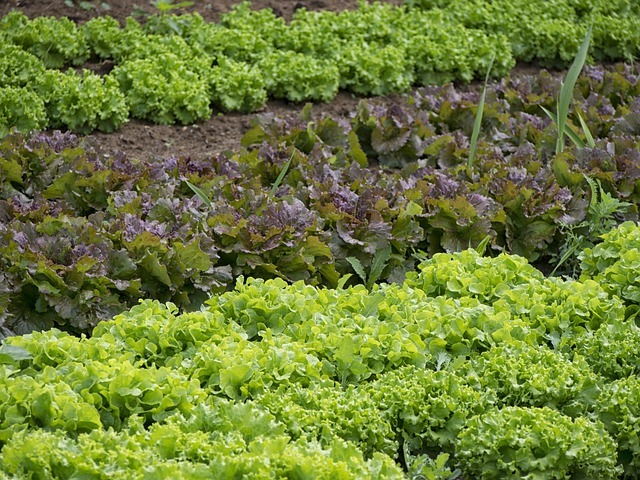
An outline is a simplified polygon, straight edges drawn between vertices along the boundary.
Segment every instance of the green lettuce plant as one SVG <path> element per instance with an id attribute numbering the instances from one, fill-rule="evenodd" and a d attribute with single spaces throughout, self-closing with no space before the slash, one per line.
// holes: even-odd
<path id="1" fill-rule="evenodd" d="M 167 54 L 153 59 L 144 59 L 128 61 L 116 67 L 110 75 L 116 80 L 121 90 L 126 92 L 125 97 L 132 116 L 139 118 L 148 119 L 160 124 L 171 124 L 175 123 L 190 124 L 202 119 L 208 118 L 211 112 L 209 106 L 210 102 L 207 83 L 200 75 L 189 68 L 188 64 L 175 55 Z"/>
<path id="2" fill-rule="evenodd" d="M 632 305 L 640 301 L 640 285 L 637 274 L 637 264 L 640 257 L 640 228 L 636 222 L 625 222 L 617 227 L 601 235 L 602 241 L 591 248 L 584 249 L 578 257 L 580 261 L 581 279 L 585 280 L 591 278 L 602 284 L 607 291 L 620 297 L 628 304 Z"/>
<path id="3" fill-rule="evenodd" d="M 0 139 L 9 134 L 12 129 L 17 129 L 21 131 L 30 131 L 42 129 L 47 125 L 48 118 L 44 103 L 41 98 L 30 90 L 24 87 L 0 87 Z"/>
<path id="4" fill-rule="evenodd" d="M 617 466 L 615 456 L 616 444 L 600 422 L 594 422 L 585 418 L 572 419 L 548 408 L 505 407 L 501 409 L 492 409 L 483 414 L 469 419 L 456 442 L 456 457 L 464 471 L 480 480 L 534 478 L 562 479 L 567 478 L 597 478 L 613 480 L 619 478 L 620 470 Z"/>
<path id="5" fill-rule="evenodd" d="M 25 14 L 18 10 L 12 10 L 0 20 L 0 36 L 6 41 L 19 46 L 39 58 L 47 68 L 61 68 L 68 64 L 80 65 L 88 59 L 89 51 L 83 35 L 79 31 L 76 24 L 68 18 L 61 18 L 42 16 L 30 20 Z"/>
<path id="6" fill-rule="evenodd" d="M 613 382 L 605 386 L 601 395 L 597 400 L 597 411 L 600 419 L 604 424 L 608 432 L 618 442 L 618 450 L 617 461 L 624 469 L 624 478 L 636 478 L 640 469 L 640 442 L 637 429 L 637 418 L 639 414 L 640 396 L 640 382 L 637 376 L 633 375 Z"/>
<path id="7" fill-rule="evenodd" d="M 276 98 L 283 98 L 296 102 L 309 100 L 328 101 L 335 97 L 339 86 L 339 72 L 337 67 L 332 61 L 318 58 L 291 51 L 283 51 L 277 50 L 267 54 L 258 62 L 257 66 L 264 78 L 266 88 L 269 94 Z"/>
<path id="8" fill-rule="evenodd" d="M 267 100 L 266 84 L 262 74 L 257 68 L 243 62 L 237 62 L 229 58 L 221 57 L 217 59 L 218 64 L 211 69 L 209 80 L 212 102 L 224 111 L 237 111 L 246 113 L 258 110 L 266 104 Z"/>

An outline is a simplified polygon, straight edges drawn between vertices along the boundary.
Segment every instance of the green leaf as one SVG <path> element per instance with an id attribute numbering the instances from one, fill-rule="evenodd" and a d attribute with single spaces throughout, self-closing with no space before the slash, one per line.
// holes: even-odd
<path id="1" fill-rule="evenodd" d="M 584 133 L 587 140 L 587 144 L 588 144 L 590 148 L 595 148 L 596 144 L 594 139 L 586 123 L 580 110 L 576 110 L 577 115 Z"/>
<path id="2" fill-rule="evenodd" d="M 496 56 L 494 52 L 489 64 L 486 74 L 485 81 L 479 104 L 474 122 L 474 125 L 470 142 L 470 151 L 467 165 L 468 169 L 471 169 L 473 165 L 477 148 L 477 143 L 481 126 L 488 82 L 490 73 Z"/>
<path id="3" fill-rule="evenodd" d="M 367 155 L 364 151 L 361 146 L 357 135 L 355 131 L 351 130 L 348 134 L 348 140 L 350 148 L 349 152 L 354 161 L 361 167 L 367 167 L 368 163 Z"/>
<path id="4" fill-rule="evenodd" d="M 202 190 L 187 180 L 184 181 L 198 197 L 210 208 L 213 206 L 212 202 Z"/>
<path id="5" fill-rule="evenodd" d="M 562 152 L 564 148 L 564 138 L 566 123 L 568 116 L 569 107 L 573 96 L 573 91 L 577 80 L 587 58 L 591 36 L 592 26 L 590 26 L 571 67 L 569 70 L 560 90 L 560 97 L 557 108 L 557 118 L 558 136 L 556 148 L 557 155 Z"/>
<path id="6" fill-rule="evenodd" d="M 385 295 L 382 291 L 378 291 L 368 297 L 363 308 L 361 313 L 366 317 L 371 316 L 376 316 L 378 309 L 378 305 L 385 299 Z"/>
<path id="7" fill-rule="evenodd" d="M 565 153 L 554 157 L 551 163 L 552 170 L 559 185 L 565 187 L 574 187 L 579 185 L 583 182 L 584 175 L 580 173 L 575 173 L 570 170 L 569 163 Z"/>
<path id="8" fill-rule="evenodd" d="M 340 278 L 337 284 L 336 289 L 339 290 L 344 289 L 344 287 L 346 283 L 353 275 L 354 274 L 349 273 L 340 277 Z"/>
<path id="9" fill-rule="evenodd" d="M 199 240 L 194 240 L 185 246 L 180 243 L 176 243 L 175 246 L 178 252 L 179 257 L 186 268 L 199 270 L 205 272 L 211 267 L 211 260 L 207 254 L 201 250 Z"/>
<path id="10" fill-rule="evenodd" d="M 165 285 L 170 287 L 172 284 L 171 278 L 169 276 L 168 271 L 166 265 L 160 263 L 160 260 L 158 259 L 157 252 L 147 252 L 142 258 L 140 262 L 141 266 L 154 278 L 158 280 Z"/>
<path id="11" fill-rule="evenodd" d="M 365 284 L 367 280 L 367 276 L 364 268 L 362 264 L 358 258 L 350 256 L 352 257 L 346 257 L 346 259 L 352 267 L 354 270 Z"/>
<path id="12" fill-rule="evenodd" d="M 10 160 L 6 158 L 0 158 L 0 171 L 7 181 L 13 182 L 18 184 L 22 184 L 22 168 L 20 164 L 14 160 Z"/>
<path id="13" fill-rule="evenodd" d="M 574 143 L 577 147 L 582 148 L 586 147 L 584 141 L 580 138 L 578 134 L 572 126 L 567 126 L 570 128 L 565 129 L 565 133 Z M 551 118 L 553 122 L 557 125 L 558 121 L 557 120 L 557 116 L 551 112 L 543 106 L 541 106 L 545 113 Z"/>
<path id="14" fill-rule="evenodd" d="M 268 198 L 270 200 L 272 199 L 279 186 L 287 172 L 291 164 L 297 149 L 294 149 L 289 159 L 285 163 L 280 173 L 276 179 L 269 193 Z"/>
<path id="15" fill-rule="evenodd" d="M 32 354 L 27 350 L 25 348 L 8 344 L 3 344 L 0 348 L 0 364 L 13 364 L 25 360 L 32 360 L 33 358 Z"/>
<path id="16" fill-rule="evenodd" d="M 392 250 L 390 245 L 385 246 L 387 247 L 377 251 L 376 252 L 373 257 L 369 275 L 367 283 L 367 287 L 371 288 L 373 284 L 377 282 L 381 275 L 389 260 L 391 256 Z"/>

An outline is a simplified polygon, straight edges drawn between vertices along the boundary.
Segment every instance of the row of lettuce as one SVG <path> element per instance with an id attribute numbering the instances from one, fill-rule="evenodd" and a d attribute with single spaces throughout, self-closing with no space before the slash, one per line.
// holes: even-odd
<path id="1" fill-rule="evenodd" d="M 16 9 L 0 20 L 0 137 L 14 127 L 23 130 L 64 127 L 78 132 L 115 130 L 131 117 L 163 124 L 189 124 L 210 117 L 213 110 L 250 112 L 261 108 L 269 97 L 296 101 L 332 99 L 340 88 L 362 95 L 379 95 L 405 91 L 412 85 L 425 85 L 455 80 L 468 81 L 485 75 L 493 56 L 493 75 L 503 76 L 519 61 L 536 61 L 546 65 L 566 65 L 574 56 L 589 24 L 593 26 L 592 56 L 597 60 L 633 60 L 640 52 L 640 9 L 635 2 L 592 0 L 585 2 L 510 1 L 458 0 L 454 7 L 433 1 L 409 2 L 409 6 L 362 2 L 357 10 L 340 12 L 297 10 L 289 24 L 269 10 L 252 11 L 247 3 L 239 4 L 218 23 L 205 22 L 198 14 L 152 16 L 143 24 L 130 17 L 124 27 L 111 17 L 97 17 L 79 26 L 67 18 L 39 17 L 31 20 Z M 113 69 L 102 77 L 85 68 L 88 62 L 109 62 Z"/>
<path id="2" fill-rule="evenodd" d="M 134 478 L 291 478 L 295 479 L 378 478 L 480 479 L 561 478 L 636 479 L 640 474 L 640 441 L 636 432 L 640 409 L 640 329 L 637 325 L 639 289 L 640 225 L 628 221 L 604 236 L 602 244 L 581 252 L 582 271 L 579 281 L 546 277 L 519 256 L 482 257 L 476 250 L 434 255 L 400 284 L 327 289 L 279 280 L 240 280 L 233 291 L 211 297 L 199 312 L 183 313 L 174 305 L 149 300 L 97 326 L 91 337 L 78 338 L 56 329 L 5 339 L 0 349 L 0 478 Z"/>
<path id="3" fill-rule="evenodd" d="M 567 147 L 561 155 L 555 155 L 555 128 L 540 108 L 553 109 L 560 80 L 546 73 L 505 79 L 489 87 L 476 162 L 468 167 L 469 140 L 479 95 L 444 87 L 431 87 L 417 93 L 413 103 L 385 108 L 362 103 L 349 122 L 316 117 L 306 108 L 299 119 L 262 118 L 244 137 L 244 148 L 212 159 L 168 158 L 146 162 L 98 152 L 71 134 L 10 135 L 0 143 L 0 325 L 4 336 L 55 327 L 74 332 L 90 332 L 95 325 L 137 304 L 140 298 L 170 301 L 187 310 L 197 309 L 213 293 L 231 289 L 239 275 L 283 279 L 333 287 L 347 274 L 353 274 L 348 283 L 400 282 L 419 264 L 418 250 L 430 255 L 475 247 L 488 238 L 487 254 L 494 256 L 502 251 L 519 254 L 543 270 L 565 275 L 579 276 L 578 252 L 597 243 L 599 234 L 626 220 L 637 220 L 640 201 L 639 139 L 640 131 L 640 84 L 631 67 L 620 66 L 588 68 L 578 82 L 571 119 L 580 110 L 596 139 L 596 148 Z"/>

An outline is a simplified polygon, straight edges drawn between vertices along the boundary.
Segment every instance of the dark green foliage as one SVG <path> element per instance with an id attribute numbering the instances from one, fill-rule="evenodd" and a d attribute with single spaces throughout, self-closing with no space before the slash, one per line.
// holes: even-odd
<path id="1" fill-rule="evenodd" d="M 640 197 L 634 112 L 639 106 L 630 99 L 639 92 L 637 79 L 626 67 L 616 66 L 608 70 L 591 68 L 577 82 L 578 102 L 597 139 L 595 149 L 570 148 L 554 158 L 553 130 L 539 106 L 552 106 L 559 83 L 547 73 L 504 80 L 488 89 L 483 122 L 496 129 L 498 141 L 491 149 L 481 134 L 474 168 L 467 172 L 468 145 L 465 138 L 472 132 L 476 94 L 456 92 L 452 87 L 430 88 L 417 93 L 415 105 L 380 108 L 361 104 L 350 124 L 312 116 L 307 108 L 299 120 L 259 119 L 243 140 L 244 147 L 206 162 L 170 158 L 149 164 L 95 153 L 72 136 L 9 136 L 0 146 L 0 204 L 4 222 L 0 237 L 0 271 L 4 277 L 0 306 L 6 327 L 20 333 L 55 326 L 80 332 L 147 297 L 173 301 L 182 308 L 197 308 L 211 292 L 229 289 L 239 275 L 302 280 L 313 285 L 337 286 L 341 276 L 351 273 L 350 285 L 362 280 L 370 288 L 378 281 L 400 282 L 420 263 L 414 252 L 424 250 L 430 256 L 485 244 L 489 257 L 503 250 L 518 254 L 542 267 L 559 262 L 563 252 L 580 253 L 570 245 L 595 245 L 599 240 L 589 233 L 589 222 L 598 222 L 599 231 L 626 218 L 636 218 Z M 471 292 L 480 299 L 497 298 L 512 312 L 513 296 L 536 280 L 545 296 L 530 301 L 530 316 L 540 318 L 538 334 L 554 334 L 560 328 L 595 328 L 615 310 L 596 310 L 599 316 L 591 318 L 573 300 L 573 284 L 544 278 L 521 260 L 510 257 L 498 261 L 500 271 L 490 272 L 478 257 L 458 272 L 459 285 L 443 285 L 424 274 L 413 284 L 431 294 Z M 92 86 L 96 76 L 47 72 L 43 78 Z M 68 112 L 58 107 L 75 90 L 69 89 L 45 105 L 51 114 Z M 422 272 L 458 268 L 444 256 Z M 626 202 L 625 213 L 607 214 L 606 200 Z M 604 293 L 592 281 L 579 286 L 600 299 Z M 117 122 L 120 98 L 115 93 L 112 122 Z M 562 264 L 568 274 L 579 261 L 573 260 Z M 229 63 L 229 67 L 251 75 L 241 64 Z M 112 92 L 109 81 L 92 88 Z M 167 115 L 188 114 L 176 105 Z M 92 118 L 85 121 L 106 125 L 109 119 Z M 519 275 L 527 275 L 526 286 L 519 285 Z"/>

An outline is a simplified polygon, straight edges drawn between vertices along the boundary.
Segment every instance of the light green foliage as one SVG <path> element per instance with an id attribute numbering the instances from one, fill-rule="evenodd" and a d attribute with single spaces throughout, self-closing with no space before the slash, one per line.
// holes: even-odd
<path id="1" fill-rule="evenodd" d="M 0 43 L 0 87 L 5 87 L 9 86 L 16 87 L 23 87 L 28 86 L 37 80 L 40 75 L 45 71 L 45 66 L 37 57 L 17 46 L 7 43 Z"/>
<path id="2" fill-rule="evenodd" d="M 464 369 L 465 373 L 458 371 L 472 385 L 480 391 L 489 390 L 495 391 L 500 405 L 514 405 L 538 407 L 547 406 L 573 416 L 584 413 L 585 408 L 593 407 L 594 400 L 599 392 L 598 383 L 599 379 L 591 370 L 584 358 L 575 356 L 571 359 L 563 354 L 542 346 L 533 346 L 522 343 L 504 346 L 497 346 L 471 359 Z"/>
<path id="3" fill-rule="evenodd" d="M 88 360 L 83 363 L 69 362 L 57 367 L 47 366 L 37 373 L 10 376 L 3 381 L 6 389 L 2 395 L 1 407 L 3 421 L 0 425 L 0 439 L 7 440 L 15 430 L 39 426 L 79 433 L 102 427 L 120 428 L 123 421 L 133 415 L 141 415 L 148 421 L 159 421 L 177 411 L 186 412 L 205 397 L 197 382 L 188 380 L 178 372 L 161 367 L 141 368 L 133 366 L 127 358 L 112 358 L 101 362 Z"/>
<path id="4" fill-rule="evenodd" d="M 0 138 L 6 136 L 10 131 L 14 127 L 21 131 L 28 131 L 41 129 L 45 127 L 47 123 L 47 114 L 43 100 L 30 90 L 23 87 L 0 87 Z"/>
<path id="5" fill-rule="evenodd" d="M 41 375 L 19 375 L 14 371 L 7 371 L 7 367 L 1 365 L 0 376 L 4 387 L 0 393 L 0 412 L 2 420 L 0 424 L 0 442 L 5 442 L 16 432 L 31 428 L 37 428 L 60 429 L 71 433 L 88 431 L 102 427 L 99 409 L 90 402 L 85 401 L 81 393 L 76 391 L 68 383 L 51 381 L 51 377 L 46 378 Z M 51 367 L 47 367 L 44 375 L 51 375 Z"/>
<path id="6" fill-rule="evenodd" d="M 201 49 L 213 58 L 223 56 L 239 62 L 249 63 L 255 65 L 262 57 L 271 53 L 272 49 L 266 41 L 251 31 L 243 29 L 234 29 L 225 27 L 219 24 L 207 24 L 197 31 L 192 33 L 189 40 L 191 44 Z"/>
<path id="7" fill-rule="evenodd" d="M 445 83 L 459 78 L 466 81 L 485 76 L 491 60 L 495 56 L 494 67 L 491 72 L 495 76 L 505 75 L 515 64 L 507 39 L 504 35 L 488 34 L 482 30 L 467 29 L 462 24 L 446 22 L 441 12 L 431 11 L 418 16 L 418 22 L 406 26 L 415 36 L 413 41 L 407 45 L 408 56 L 415 65 L 416 82 L 421 85 L 436 83 Z"/>
<path id="8" fill-rule="evenodd" d="M 171 124 L 175 123 L 190 124 L 202 119 L 207 118 L 210 114 L 208 89 L 206 81 L 194 71 L 189 68 L 189 64 L 174 54 L 165 54 L 152 59 L 140 59 L 127 61 L 115 68 L 111 74 L 117 81 L 121 90 L 125 92 L 126 100 L 132 115 L 137 118 L 147 119 L 162 124 Z"/>
<path id="9" fill-rule="evenodd" d="M 122 359 L 122 351 L 118 346 L 113 337 L 105 337 L 88 342 L 57 329 L 53 329 L 43 332 L 34 332 L 28 335 L 12 337 L 0 349 L 0 354 L 9 348 L 14 349 L 22 349 L 29 355 L 20 361 L 27 360 L 28 367 L 36 371 L 42 371 L 46 366 L 57 367 L 72 362 L 83 363 L 88 360 L 101 361 L 106 361 L 113 356 L 118 356 Z M 129 360 L 134 362 L 134 357 L 130 355 Z"/>
<path id="10" fill-rule="evenodd" d="M 586 360 L 595 372 L 612 380 L 619 379 L 640 374 L 640 329 L 634 321 L 618 320 L 605 323 L 596 331 L 590 332 L 579 339 L 575 348 Z"/>
<path id="11" fill-rule="evenodd" d="M 590 16 L 593 26 L 593 36 L 594 44 L 598 46 L 592 54 L 597 61 L 606 61 L 613 58 L 620 58 L 631 63 L 638 55 L 638 47 L 640 40 L 640 22 L 637 4 L 620 9 L 625 13 L 616 15 L 616 13 L 606 12 L 607 2 L 601 2 L 598 11 Z M 634 13 L 629 12 L 629 8 L 636 8 Z"/>
<path id="12" fill-rule="evenodd" d="M 19 46 L 37 57 L 49 68 L 60 68 L 71 63 L 78 65 L 82 64 L 89 56 L 89 51 L 83 36 L 78 30 L 75 23 L 67 18 L 43 17 L 37 17 L 31 20 L 19 10 L 13 10 L 0 20 L 0 37 L 9 42 Z"/>
<path id="13" fill-rule="evenodd" d="M 467 386 L 453 374 L 445 371 L 438 372 L 412 367 L 404 367 L 379 376 L 375 381 L 343 389 L 339 387 L 305 388 L 294 387 L 283 394 L 277 391 L 265 394 L 257 400 L 276 416 L 287 428 L 287 432 L 294 437 L 307 437 L 324 440 L 332 438 L 329 432 L 358 445 L 368 456 L 378 451 L 394 456 L 398 448 L 398 440 L 403 443 L 405 451 L 423 451 L 423 449 L 452 450 L 452 443 L 467 418 L 484 410 L 487 403 L 486 396 Z M 397 438 L 397 431 L 402 434 Z"/>
<path id="14" fill-rule="evenodd" d="M 125 98 L 113 77 L 103 78 L 85 69 L 80 75 L 69 69 L 66 74 L 53 70 L 49 70 L 39 77 L 35 90 L 39 93 L 40 97 L 44 100 L 51 126 L 56 128 L 67 127 L 75 131 L 87 133 L 97 129 L 102 131 L 111 132 L 118 128 L 127 121 L 129 113 Z"/>
<path id="15" fill-rule="evenodd" d="M 267 103 L 267 94 L 265 81 L 259 69 L 242 62 L 238 62 L 223 57 L 218 59 L 218 64 L 212 68 L 209 81 L 211 86 L 211 96 L 213 103 L 225 111 L 236 111 L 248 113 L 259 109 Z"/>
<path id="16" fill-rule="evenodd" d="M 336 17 L 329 11 L 318 10 L 310 11 L 305 8 L 295 10 L 288 28 L 284 30 L 280 36 L 275 39 L 277 47 L 323 58 L 335 58 L 336 53 L 344 41 L 344 35 L 340 35 L 341 24 L 336 21 Z M 347 13 L 341 12 L 339 18 Z"/>
<path id="17" fill-rule="evenodd" d="M 609 432 L 618 441 L 618 461 L 623 465 L 625 472 L 625 478 L 637 478 L 640 473 L 640 433 L 638 427 L 638 419 L 640 415 L 640 379 L 636 376 L 631 376 L 606 385 L 602 394 L 598 399 L 597 405 L 600 418 Z"/>
<path id="18" fill-rule="evenodd" d="M 494 391 L 476 392 L 453 373 L 446 371 L 436 371 L 407 367 L 389 372 L 361 389 L 368 394 L 384 415 L 389 415 L 396 428 L 400 433 L 406 450 L 412 452 L 439 451 L 452 451 L 455 439 L 468 418 L 485 410 L 493 399 Z"/>
<path id="19" fill-rule="evenodd" d="M 410 86 L 483 78 L 494 57 L 493 77 L 505 76 L 518 61 L 536 61 L 562 67 L 575 56 L 588 25 L 593 24 L 593 54 L 596 58 L 632 60 L 640 54 L 640 14 L 633 5 L 581 5 L 567 1 L 521 0 L 511 1 L 457 0 L 453 2 L 418 0 L 406 2 L 422 8 L 401 7 L 384 2 L 361 2 L 357 9 L 340 12 L 321 12 L 298 9 L 289 25 L 270 9 L 252 10 L 247 2 L 239 3 L 216 23 L 205 22 L 200 15 L 159 14 L 148 17 L 143 25 L 130 16 L 123 27 L 112 17 L 95 17 L 79 27 L 67 18 L 40 17 L 30 20 L 17 10 L 0 19 L 0 38 L 3 44 L 15 46 L 39 58 L 47 68 L 62 68 L 70 64 L 81 65 L 92 57 L 115 62 L 119 88 L 127 98 L 132 116 L 160 123 L 192 123 L 209 116 L 211 101 L 223 110 L 249 112 L 263 107 L 266 95 L 296 101 L 333 99 L 339 87 L 361 95 L 381 95 L 409 90 Z M 100 128 L 108 131 L 122 123 L 115 111 L 82 113 L 87 105 L 78 107 L 82 117 L 101 118 L 96 127 L 93 121 L 62 122 L 52 116 L 52 125 L 84 130 Z M 32 60 L 17 68 L 12 81 L 26 82 L 35 72 Z M 8 64 L 19 62 L 7 56 Z M 51 98 L 52 92 L 38 91 Z"/>
<path id="20" fill-rule="evenodd" d="M 617 478 L 624 466 L 630 478 L 636 478 L 640 445 L 635 426 L 640 389 L 634 376 L 608 383 L 608 379 L 634 375 L 635 328 L 628 328 L 624 339 L 625 306 L 593 280 L 567 282 L 557 278 L 548 279 L 517 256 L 482 257 L 474 250 L 429 259 L 403 284 L 327 289 L 279 280 L 240 280 L 233 291 L 213 296 L 199 312 L 180 313 L 175 305 L 148 300 L 96 327 L 91 337 L 78 338 L 57 330 L 6 339 L 0 349 L 0 471 L 21 478 L 30 472 L 43 478 L 374 478 L 404 478 L 398 463 L 404 462 L 410 473 L 440 480 L 454 475 L 482 479 L 523 478 Z"/>
<path id="21" fill-rule="evenodd" d="M 408 475 L 413 478 L 428 480 L 450 480 L 454 478 L 458 478 L 461 472 L 458 468 L 454 471 L 449 468 L 448 463 L 450 455 L 446 453 L 441 453 L 434 459 L 427 455 L 422 455 L 415 458 L 407 460 L 408 470 Z"/>
<path id="22" fill-rule="evenodd" d="M 632 305 L 640 302 L 640 277 L 638 273 L 640 266 L 640 227 L 635 222 L 625 222 L 607 233 L 601 234 L 602 242 L 591 248 L 585 249 L 578 257 L 581 262 L 581 280 L 585 281 L 590 278 L 594 279 L 611 293 L 619 296 L 627 303 Z"/>
<path id="23" fill-rule="evenodd" d="M 582 418 L 572 419 L 548 408 L 506 407 L 500 410 L 491 410 L 470 420 L 459 436 L 456 445 L 456 454 L 464 471 L 479 480 L 504 479 L 551 479 L 580 478 L 617 479 L 620 471 L 616 466 L 615 454 L 616 445 L 601 423 Z"/>
<path id="24" fill-rule="evenodd" d="M 552 275 L 560 268 L 574 278 L 579 275 L 580 263 L 579 255 L 586 250 L 594 247 L 599 241 L 600 236 L 609 232 L 618 224 L 616 218 L 627 210 L 633 204 L 619 200 L 604 190 L 600 181 L 585 177 L 590 189 L 591 196 L 585 220 L 577 224 L 561 224 L 561 229 L 566 234 L 566 239 L 557 257 Z"/>
<path id="25" fill-rule="evenodd" d="M 407 56 L 405 49 L 400 46 L 360 42 L 354 42 L 338 52 L 337 62 L 339 71 L 340 87 L 354 92 L 361 95 L 384 95 L 394 92 L 406 91 L 414 82 L 413 70 Z"/>
<path id="26" fill-rule="evenodd" d="M 454 254 L 438 254 L 421 264 L 419 274 L 407 274 L 407 284 L 423 289 L 430 296 L 445 296 L 455 298 L 472 297 L 490 304 L 498 311 L 506 310 L 513 317 L 522 319 L 543 338 L 548 338 L 555 344 L 562 335 L 579 334 L 589 329 L 597 329 L 602 322 L 624 317 L 624 307 L 616 298 L 612 299 L 604 288 L 596 282 L 587 279 L 583 282 L 565 281 L 555 277 L 546 278 L 520 257 L 501 254 L 495 258 L 482 257 L 472 249 Z"/>
<path id="27" fill-rule="evenodd" d="M 339 71 L 333 62 L 290 51 L 282 51 L 278 50 L 265 55 L 257 64 L 258 68 L 262 74 L 269 94 L 276 98 L 283 98 L 297 102 L 309 100 L 329 101 L 337 94 L 339 83 Z"/>
<path id="28" fill-rule="evenodd" d="M 105 59 L 112 58 L 116 41 L 121 35 L 121 30 L 119 22 L 111 16 L 99 16 L 91 19 L 84 24 L 81 28 L 83 34 L 86 42 L 92 54 L 96 55 L 100 58 Z"/>
<path id="29" fill-rule="evenodd" d="M 419 273 L 411 272 L 407 274 L 406 284 L 412 287 L 421 289 L 430 296 L 437 296 L 444 295 L 454 298 L 458 298 L 466 296 L 476 297 L 485 302 L 490 302 L 500 297 L 507 291 L 517 286 L 529 284 L 532 280 L 543 281 L 544 277 L 541 272 L 529 265 L 525 258 L 515 255 L 502 254 L 494 258 L 481 256 L 474 250 L 470 249 L 454 254 L 447 254 L 439 253 L 421 263 L 418 268 Z"/>
<path id="30" fill-rule="evenodd" d="M 353 445 L 335 437 L 322 446 L 317 442 L 304 440 L 292 441 L 283 432 L 282 425 L 275 422 L 273 417 L 259 408 L 248 405 L 237 405 L 215 402 L 201 405 L 190 415 L 176 415 L 163 424 L 156 424 L 146 431 L 140 419 L 132 418 L 125 429 L 120 432 L 98 430 L 79 437 L 75 440 L 54 432 L 39 431 L 17 435 L 3 450 L 0 468 L 14 475 L 36 474 L 46 478 L 52 475 L 56 478 L 75 478 L 79 475 L 89 475 L 93 478 L 112 478 L 116 476 L 135 478 L 225 479 L 230 478 L 266 479 L 276 478 L 323 479 L 345 478 L 403 479 L 401 471 L 389 457 L 378 453 L 367 461 Z"/>
<path id="31" fill-rule="evenodd" d="M 399 446 L 394 428 L 396 423 L 393 418 L 394 412 L 387 410 L 382 411 L 368 393 L 357 387 L 351 386 L 346 389 L 338 387 L 307 388 L 293 387 L 281 393 L 277 391 L 268 392 L 255 401 L 274 415 L 286 428 L 286 433 L 294 438 L 307 438 L 323 442 L 331 441 L 334 435 L 354 443 L 367 456 L 371 456 L 375 452 L 381 452 L 395 458 Z"/>
<path id="32" fill-rule="evenodd" d="M 281 33 L 286 27 L 285 20 L 280 16 L 278 16 L 269 8 L 257 10 L 252 10 L 250 2 L 245 0 L 234 5 L 231 11 L 221 16 L 220 24 L 229 29 L 252 32 L 260 37 L 269 44 L 273 44 L 277 40 Z"/>
<path id="33" fill-rule="evenodd" d="M 543 64 L 552 66 L 569 62 L 575 57 L 588 26 L 593 25 L 594 36 L 593 55 L 598 60 L 614 58 L 630 59 L 638 55 L 638 43 L 633 41 L 640 35 L 637 5 L 628 1 L 612 2 L 605 0 L 585 1 L 563 0 L 464 0 L 405 0 L 405 4 L 427 11 L 442 13 L 446 18 L 460 23 L 467 28 L 475 28 L 506 35 L 514 57 L 523 62 L 537 61 Z"/>

